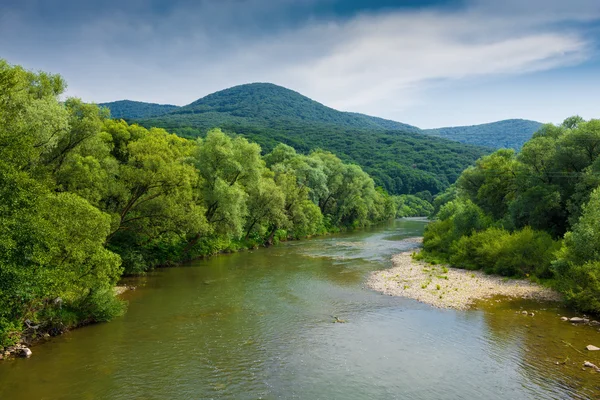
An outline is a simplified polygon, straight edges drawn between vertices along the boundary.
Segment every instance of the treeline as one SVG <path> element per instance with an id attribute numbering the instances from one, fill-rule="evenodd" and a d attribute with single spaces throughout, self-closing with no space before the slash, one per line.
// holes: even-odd
<path id="1" fill-rule="evenodd" d="M 578 116 L 569 118 L 560 126 L 544 125 L 524 146 L 518 155 L 512 150 L 500 150 L 477 161 L 476 165 L 464 171 L 454 186 L 434 201 L 436 220 L 427 227 L 424 239 L 424 251 L 420 257 L 437 262 L 448 262 L 455 266 L 508 276 L 529 277 L 546 280 L 564 294 L 568 303 L 582 311 L 600 313 L 600 120 L 585 121 Z"/>
<path id="2" fill-rule="evenodd" d="M 211 131 L 204 139 L 188 140 L 155 128 L 148 129 L 109 118 L 108 110 L 72 98 L 60 103 L 58 97 L 66 87 L 60 76 L 43 73 L 33 73 L 0 60 L 0 346 L 13 343 L 24 334 L 55 333 L 79 324 L 107 320 L 123 312 L 124 306 L 114 295 L 113 287 L 123 274 L 139 274 L 153 268 L 199 257 L 344 229 L 361 227 L 399 215 L 420 213 L 424 205 L 408 198 L 393 197 L 375 186 L 373 179 L 358 166 L 346 164 L 329 152 L 315 151 L 307 155 L 298 154 L 289 146 L 279 145 L 263 158 L 260 146 L 240 137 L 231 137 L 218 130 Z"/>
<path id="3" fill-rule="evenodd" d="M 336 111 L 288 89 L 270 84 L 250 84 L 235 87 L 212 94 L 171 112 L 157 117 L 136 119 L 131 117 L 129 122 L 135 122 L 146 127 L 161 127 L 182 137 L 194 138 L 204 136 L 208 130 L 218 127 L 229 134 L 233 132 L 261 145 L 267 151 L 271 151 L 278 143 L 284 143 L 305 154 L 318 148 L 331 151 L 344 161 L 359 164 L 374 180 L 390 194 L 415 194 L 426 190 L 436 195 L 454 182 L 463 170 L 481 156 L 490 153 L 491 149 L 465 144 L 421 134 L 418 128 L 403 124 L 358 114 Z M 110 102 L 108 106 L 122 112 L 122 106 Z"/>
<path id="4" fill-rule="evenodd" d="M 531 139 L 533 134 L 540 128 L 542 124 L 536 121 L 517 119 L 513 119 L 472 126 L 449 127 L 434 129 L 427 129 L 422 131 L 423 133 L 448 139 L 464 143 L 487 147 L 492 149 L 511 148 L 519 152 L 524 143 Z"/>

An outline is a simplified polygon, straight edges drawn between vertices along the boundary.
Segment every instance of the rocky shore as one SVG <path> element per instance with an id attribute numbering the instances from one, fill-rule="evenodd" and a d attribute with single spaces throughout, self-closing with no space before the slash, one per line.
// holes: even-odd
<path id="1" fill-rule="evenodd" d="M 516 280 L 487 275 L 482 272 L 457 269 L 442 265 L 431 265 L 413 260 L 411 252 L 404 252 L 393 257 L 393 265 L 391 269 L 372 273 L 367 282 L 367 286 L 388 295 L 408 297 L 440 308 L 466 309 L 472 307 L 475 301 L 496 296 L 502 296 L 550 301 L 560 301 L 560 296 L 557 292 L 534 283 L 523 280 Z"/>
<path id="2" fill-rule="evenodd" d="M 32 356 L 32 351 L 26 346 L 22 344 L 17 344 L 15 345 L 4 348 L 0 347 L 0 360 L 5 359 L 16 357 L 28 358 Z"/>

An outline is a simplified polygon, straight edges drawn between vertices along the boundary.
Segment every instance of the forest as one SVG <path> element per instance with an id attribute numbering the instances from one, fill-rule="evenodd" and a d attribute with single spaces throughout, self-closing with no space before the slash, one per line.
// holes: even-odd
<path id="1" fill-rule="evenodd" d="M 473 144 L 494 149 L 507 148 L 511 148 L 518 152 L 522 147 L 543 124 L 535 121 L 519 119 L 511 119 L 490 123 L 471 126 L 452 127 L 433 129 L 426 129 L 422 131 L 423 133 L 465 143 Z"/>
<path id="2" fill-rule="evenodd" d="M 358 164 L 373 177 L 377 185 L 382 187 L 390 194 L 414 194 L 425 191 L 435 194 L 444 190 L 455 181 L 462 171 L 482 155 L 490 153 L 491 149 L 470 145 L 422 134 L 418 128 L 409 125 L 355 113 L 341 112 L 327 107 L 296 92 L 273 84 L 259 83 L 238 86 L 214 93 L 185 106 L 153 118 L 125 118 L 130 122 L 134 122 L 146 127 L 160 127 L 186 138 L 202 137 L 211 129 L 217 127 L 228 133 L 241 135 L 260 145 L 265 152 L 269 152 L 279 143 L 287 144 L 300 153 L 307 154 L 316 149 L 331 151 L 345 162 Z M 125 116 L 127 111 L 122 104 L 106 103 L 113 113 Z M 135 115 L 144 112 L 145 107 L 134 111 Z M 160 110 L 157 104 L 151 110 Z"/>
<path id="3" fill-rule="evenodd" d="M 479 159 L 474 166 L 467 168 L 453 186 L 434 200 L 434 221 L 428 225 L 424 238 L 424 251 L 415 257 L 435 263 L 449 263 L 453 266 L 512 277 L 525 277 L 542 282 L 560 291 L 569 305 L 584 312 L 600 313 L 600 119 L 585 121 L 577 116 L 566 119 L 559 127 L 551 124 L 542 126 L 517 154 L 513 150 L 503 149 Z"/>
<path id="4" fill-rule="evenodd" d="M 212 130 L 203 138 L 188 140 L 159 128 L 146 128 L 111 118 L 107 109 L 72 98 L 59 100 L 67 85 L 59 75 L 31 72 L 0 60 L 0 347 L 15 343 L 23 335 L 31 337 L 44 333 L 55 334 L 79 325 L 108 320 L 123 313 L 125 305 L 115 296 L 113 288 L 123 275 L 142 274 L 151 269 L 222 252 L 231 252 L 341 230 L 358 228 L 399 216 L 427 215 L 433 208 L 429 191 L 413 195 L 391 196 L 357 165 L 345 163 L 332 153 L 318 149 L 304 155 L 284 144 L 275 145 L 272 151 L 263 155 L 259 145 L 237 135 L 229 135 L 218 129 Z"/>
<path id="5" fill-rule="evenodd" d="M 179 108 L 178 106 L 165 104 L 157 104 L 126 100 L 122 100 L 104 104 L 99 104 L 100 107 L 105 107 L 110 108 L 111 118 L 118 119 L 136 119 L 156 117 L 162 115 L 172 112 Z"/>

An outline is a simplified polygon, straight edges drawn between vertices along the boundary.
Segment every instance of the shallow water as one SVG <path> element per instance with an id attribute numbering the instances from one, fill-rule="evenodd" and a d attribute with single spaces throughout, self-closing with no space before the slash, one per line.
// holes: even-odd
<path id="1" fill-rule="evenodd" d="M 356 233 L 282 244 L 276 247 L 200 260 L 188 266 L 159 270 L 136 282 L 138 289 L 125 295 L 130 304 L 127 315 L 110 323 L 81 328 L 34 348 L 32 359 L 0 362 L 0 399 L 371 399 L 568 399 L 600 398 L 600 374 L 581 368 L 585 359 L 600 365 L 600 354 L 586 353 L 585 344 L 600 345 L 600 332 L 590 327 L 577 327 L 560 321 L 558 315 L 569 313 L 551 304 L 491 300 L 470 311 L 438 310 L 408 299 L 383 296 L 363 287 L 368 272 L 389 267 L 392 254 L 415 247 L 401 238 L 421 235 L 425 221 L 401 220 L 386 226 Z M 523 308 L 537 313 L 534 318 L 515 313 Z M 333 323 L 335 315 L 347 323 Z"/>

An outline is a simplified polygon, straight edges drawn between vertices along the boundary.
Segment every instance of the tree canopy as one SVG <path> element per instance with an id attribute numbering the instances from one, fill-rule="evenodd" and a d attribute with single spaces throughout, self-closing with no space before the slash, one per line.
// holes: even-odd
<path id="1" fill-rule="evenodd" d="M 264 153 L 270 152 L 280 143 L 285 143 L 304 155 L 319 149 L 335 153 L 343 162 L 356 164 L 372 176 L 376 184 L 392 194 L 413 194 L 427 190 L 434 194 L 443 190 L 456 180 L 461 171 L 482 155 L 492 150 L 425 135 L 419 128 L 397 122 L 355 113 L 342 112 L 332 109 L 291 90 L 271 84 L 257 83 L 238 86 L 211 94 L 188 105 L 154 117 L 139 117 L 137 111 L 126 116 L 121 107 L 112 103 L 106 104 L 113 114 L 146 127 L 162 127 L 183 137 L 191 138 L 204 137 L 209 130 L 220 127 L 225 133 L 241 135 L 260 145 Z"/>
<path id="2" fill-rule="evenodd" d="M 564 293 L 567 300 L 579 309 L 590 312 L 600 312 L 600 213 L 600 120 L 585 120 L 575 115 L 558 126 L 549 124 L 541 127 L 517 154 L 511 150 L 501 150 L 477 160 L 476 165 L 465 170 L 457 181 L 456 186 L 435 200 L 436 220 L 427 227 L 424 243 L 424 258 L 449 262 L 455 265 L 508 275 L 529 276 L 552 280 L 553 284 Z"/>
<path id="3" fill-rule="evenodd" d="M 391 196 L 357 165 L 346 163 L 332 153 L 322 150 L 301 154 L 281 143 L 264 156 L 260 146 L 244 137 L 214 129 L 201 138 L 191 140 L 169 133 L 161 128 L 148 128 L 110 118 L 105 109 L 70 98 L 61 102 L 59 98 L 66 86 L 60 75 L 33 73 L 0 60 L 0 346 L 12 344 L 22 335 L 36 336 L 44 332 L 55 334 L 79 324 L 107 320 L 124 312 L 124 304 L 114 296 L 113 287 L 123 275 L 140 274 L 154 268 L 216 253 L 273 244 L 279 241 L 361 227 L 406 214 L 421 214 L 424 205 Z"/>

